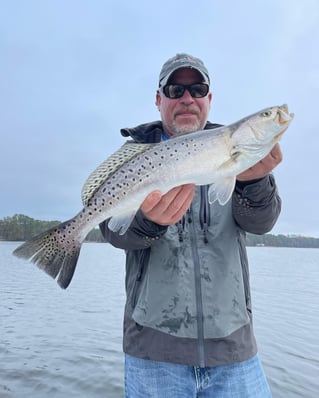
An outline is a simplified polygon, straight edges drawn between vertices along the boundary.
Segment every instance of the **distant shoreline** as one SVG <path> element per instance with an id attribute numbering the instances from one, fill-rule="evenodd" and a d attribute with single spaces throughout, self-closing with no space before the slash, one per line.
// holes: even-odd
<path id="1" fill-rule="evenodd" d="M 25 215 L 18 214 L 11 217 L 5 217 L 0 220 L 0 241 L 25 241 L 42 232 L 59 224 L 59 220 L 49 221 L 36 220 Z M 256 235 L 248 233 L 246 235 L 246 243 L 248 247 L 280 247 L 303 248 L 319 248 L 319 238 L 301 236 L 299 235 L 285 235 L 281 234 L 277 235 L 272 234 Z M 95 228 L 87 235 L 85 242 L 105 243 L 104 239 L 99 229 Z"/>

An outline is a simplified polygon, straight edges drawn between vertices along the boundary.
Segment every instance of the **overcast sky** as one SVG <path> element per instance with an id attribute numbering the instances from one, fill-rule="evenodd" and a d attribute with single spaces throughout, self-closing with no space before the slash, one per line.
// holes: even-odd
<path id="1" fill-rule="evenodd" d="M 124 142 L 119 132 L 121 127 L 128 127 L 158 119 L 159 115 L 154 103 L 158 76 L 162 64 L 177 52 L 188 52 L 203 59 L 211 74 L 213 100 L 209 120 L 227 124 L 269 106 L 287 103 L 296 117 L 280 142 L 285 159 L 277 168 L 275 173 L 283 203 L 283 211 L 272 233 L 297 234 L 319 237 L 318 185 L 319 139 L 319 5 L 318 0 L 232 0 L 163 1 L 137 0 L 133 1 L 107 0 L 10 0 L 0 2 L 0 218 L 21 214 L 43 220 L 65 220 L 75 215 L 81 208 L 81 187 L 92 170 Z"/>

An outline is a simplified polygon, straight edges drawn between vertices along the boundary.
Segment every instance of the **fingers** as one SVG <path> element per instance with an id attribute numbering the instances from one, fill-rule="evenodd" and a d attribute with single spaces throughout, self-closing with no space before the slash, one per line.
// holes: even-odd
<path id="1" fill-rule="evenodd" d="M 150 213 L 152 209 L 158 204 L 162 197 L 162 193 L 159 191 L 154 191 L 148 195 L 144 201 L 141 206 L 141 210 L 142 210 L 144 214 Z"/>
<path id="2" fill-rule="evenodd" d="M 174 188 L 162 196 L 159 191 L 155 191 L 150 194 L 141 205 L 141 210 L 148 219 L 161 225 L 169 225 L 175 223 L 181 219 L 188 209 L 194 196 L 195 188 L 194 184 L 189 184 Z"/>
<path id="3" fill-rule="evenodd" d="M 237 176 L 237 180 L 242 181 L 246 181 L 261 178 L 268 174 L 282 161 L 283 157 L 279 144 L 277 143 L 273 148 L 269 154 L 259 162 L 242 173 Z"/>
<path id="4" fill-rule="evenodd" d="M 283 159 L 283 155 L 279 144 L 277 143 L 273 148 L 269 154 L 270 156 L 273 160 L 275 165 L 279 164 Z"/>
<path id="5" fill-rule="evenodd" d="M 256 165 L 256 171 L 258 167 L 260 173 L 265 175 L 272 171 L 282 160 L 283 157 L 282 154 L 279 144 L 276 144 L 268 155 L 263 159 Z"/>
<path id="6" fill-rule="evenodd" d="M 174 199 L 171 203 L 167 208 L 165 213 L 167 217 L 167 221 L 165 221 L 170 223 L 168 224 L 173 224 L 179 221 L 187 211 L 189 208 L 193 199 L 195 191 L 195 186 L 192 185 L 188 186 L 183 186 L 183 189 L 176 195 Z"/>

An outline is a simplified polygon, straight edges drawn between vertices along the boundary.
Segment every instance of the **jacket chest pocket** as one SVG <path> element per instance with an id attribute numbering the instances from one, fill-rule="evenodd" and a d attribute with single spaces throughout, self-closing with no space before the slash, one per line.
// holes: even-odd
<path id="1" fill-rule="evenodd" d="M 144 276 L 147 268 L 150 255 L 150 248 L 146 249 L 138 252 L 137 265 L 137 272 L 135 276 L 135 278 L 132 289 L 131 298 L 131 308 L 134 309 L 136 305 L 138 297 L 141 287 L 143 279 Z"/>

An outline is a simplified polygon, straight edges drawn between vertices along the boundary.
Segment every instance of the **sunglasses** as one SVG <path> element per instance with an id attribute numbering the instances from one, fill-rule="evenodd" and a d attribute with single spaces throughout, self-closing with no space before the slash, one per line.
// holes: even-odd
<path id="1" fill-rule="evenodd" d="M 181 98 L 184 94 L 187 89 L 193 98 L 202 98 L 206 96 L 208 94 L 209 90 L 209 85 L 204 83 L 196 83 L 194 84 L 189 85 L 177 84 L 168 84 L 163 87 L 162 86 L 162 91 L 166 97 L 170 98 L 171 99 L 176 99 Z"/>

